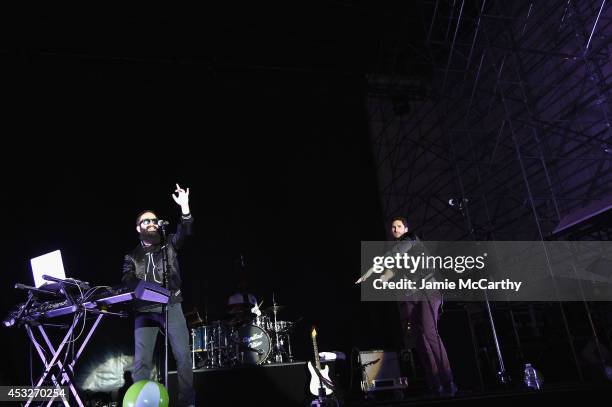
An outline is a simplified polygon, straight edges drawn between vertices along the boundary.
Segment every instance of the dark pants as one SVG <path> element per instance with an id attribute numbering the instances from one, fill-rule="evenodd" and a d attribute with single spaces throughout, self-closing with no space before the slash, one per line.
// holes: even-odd
<path id="1" fill-rule="evenodd" d="M 181 303 L 168 305 L 168 340 L 173 352 L 177 367 L 179 394 L 179 405 L 184 406 L 195 404 L 195 393 L 193 387 L 193 376 L 191 356 L 189 345 L 189 333 L 182 309 Z M 135 352 L 133 377 L 134 381 L 149 380 L 153 367 L 153 355 L 158 333 L 161 327 L 163 333 L 163 325 L 164 317 L 159 307 L 150 312 L 138 313 L 135 320 Z"/>
<path id="2" fill-rule="evenodd" d="M 437 295 L 433 295 L 428 300 L 418 301 L 408 301 L 404 303 L 410 323 L 410 330 L 415 337 L 416 347 L 421 359 L 422 364 L 425 370 L 426 379 L 430 389 L 436 391 L 442 386 L 449 388 L 453 380 L 452 373 L 444 345 L 438 333 L 438 324 L 439 312 L 442 301 L 441 296 Z"/>

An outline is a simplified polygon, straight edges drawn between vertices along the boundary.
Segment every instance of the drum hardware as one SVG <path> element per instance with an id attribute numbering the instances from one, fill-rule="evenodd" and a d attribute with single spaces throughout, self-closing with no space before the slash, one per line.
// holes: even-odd
<path id="1" fill-rule="evenodd" d="M 294 327 L 301 318 L 294 322 L 280 319 L 280 312 L 286 309 L 286 306 L 277 304 L 273 293 L 273 305 L 269 307 L 259 315 L 252 315 L 243 304 L 233 304 L 226 314 L 227 318 L 216 320 L 208 324 L 195 325 L 191 327 L 192 368 L 224 368 L 245 365 L 256 365 L 289 362 L 293 362 L 291 342 L 291 333 Z"/>
<path id="2" fill-rule="evenodd" d="M 269 331 L 270 329 L 269 328 L 271 325 L 270 319 L 267 315 L 263 314 L 262 315 L 256 316 L 253 320 L 253 324 L 261 328 Z"/>
<path id="3" fill-rule="evenodd" d="M 281 346 L 279 336 L 278 323 L 277 318 L 277 314 L 283 307 L 276 304 L 275 299 L 275 295 L 273 291 L 273 304 L 272 308 L 274 319 L 273 317 L 274 323 L 274 333 L 276 338 L 275 343 L 275 362 L 280 363 L 283 361 L 282 358 Z"/>
<path id="4" fill-rule="evenodd" d="M 192 366 L 201 365 L 197 367 L 225 367 L 227 364 L 228 354 L 230 351 L 230 336 L 233 329 L 222 320 L 217 320 L 208 325 L 204 325 L 192 329 L 191 333 L 192 339 Z"/>

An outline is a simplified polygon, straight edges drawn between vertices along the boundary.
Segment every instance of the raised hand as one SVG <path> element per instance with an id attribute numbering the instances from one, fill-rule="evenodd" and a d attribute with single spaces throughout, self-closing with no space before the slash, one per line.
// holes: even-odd
<path id="1" fill-rule="evenodd" d="M 177 194 L 172 194 L 172 197 L 177 204 L 181 206 L 182 209 L 187 209 L 186 213 L 189 213 L 189 187 L 185 190 L 180 187 L 178 183 L 176 185 L 176 189 L 174 192 Z"/>

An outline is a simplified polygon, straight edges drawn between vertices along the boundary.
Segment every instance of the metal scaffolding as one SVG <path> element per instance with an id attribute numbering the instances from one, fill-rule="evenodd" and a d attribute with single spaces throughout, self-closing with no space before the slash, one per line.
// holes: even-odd
<path id="1" fill-rule="evenodd" d="M 605 0 L 581 1 L 504 2 L 500 0 L 464 1 L 447 1 L 421 2 L 427 53 L 417 62 L 430 68 L 411 75 L 409 69 L 397 69 L 401 62 L 387 54 L 401 51 L 400 47 L 382 48 L 381 68 L 369 77 L 370 90 L 368 99 L 369 121 L 385 217 L 403 214 L 411 219 L 413 229 L 428 239 L 489 239 L 493 234 L 497 240 L 538 240 L 547 238 L 564 214 L 607 195 L 611 190 L 612 132 L 610 125 L 610 56 L 612 9 Z"/>
<path id="2" fill-rule="evenodd" d="M 409 218 L 412 230 L 426 240 L 512 240 L 541 241 L 556 238 L 553 232 L 564 216 L 595 202 L 609 198 L 612 188 L 612 141 L 610 88 L 612 84 L 612 8 L 607 0 L 545 0 L 541 1 L 463 0 L 419 1 L 424 46 L 420 60 L 402 61 L 402 46 L 382 44 L 379 69 L 369 75 L 368 109 L 370 130 L 384 216 L 388 219 L 400 215 Z M 565 338 L 578 381 L 584 379 L 580 350 L 585 340 L 594 339 L 603 365 L 602 352 L 591 310 L 585 301 L 582 319 L 587 320 L 589 328 L 585 333 L 573 327 L 565 305 L 559 302 L 551 306 L 558 311 L 560 335 Z M 503 307 L 512 324 L 504 341 L 516 350 L 521 363 L 525 361 L 524 339 L 517 334 L 516 316 L 533 312 L 533 305 L 508 305 Z M 416 45 L 406 38 L 404 47 L 414 49 Z M 495 324 L 491 317 L 491 327 L 495 337 Z M 610 234 L 610 223 L 602 226 Z M 499 354 L 501 371 L 505 362 Z"/>

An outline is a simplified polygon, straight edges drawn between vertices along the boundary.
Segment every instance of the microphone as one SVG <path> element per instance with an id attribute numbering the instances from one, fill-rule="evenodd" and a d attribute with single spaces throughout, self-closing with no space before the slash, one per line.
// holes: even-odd
<path id="1" fill-rule="evenodd" d="M 168 221 L 159 219 L 157 223 L 158 227 L 164 227 L 169 225 L 170 223 Z"/>
<path id="2" fill-rule="evenodd" d="M 451 198 L 450 200 L 449 198 L 448 204 L 449 206 L 459 208 L 457 209 L 462 210 L 464 205 L 464 203 L 468 203 L 470 199 L 466 198 L 461 199 Z"/>

